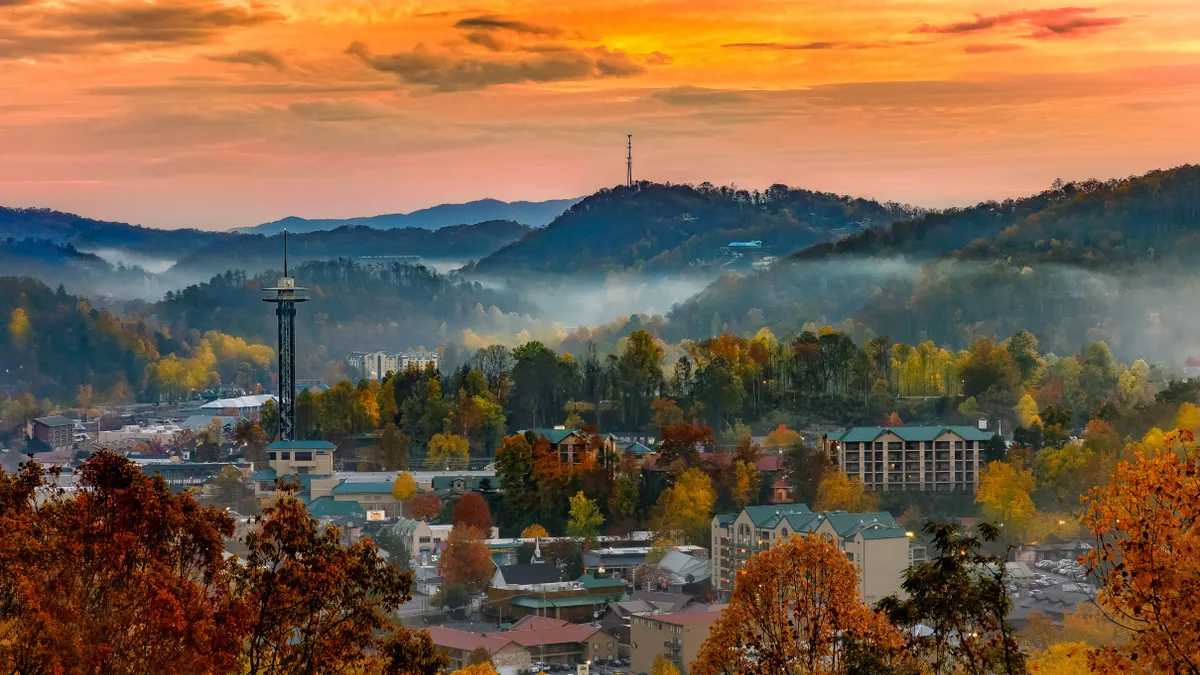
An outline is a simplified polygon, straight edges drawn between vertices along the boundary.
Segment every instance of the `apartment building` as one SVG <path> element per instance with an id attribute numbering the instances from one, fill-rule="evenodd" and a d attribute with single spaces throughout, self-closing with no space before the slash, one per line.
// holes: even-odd
<path id="1" fill-rule="evenodd" d="M 441 355 L 434 351 L 418 351 L 395 353 L 380 351 L 373 352 L 354 352 L 346 357 L 346 363 L 359 371 L 365 379 L 382 380 L 389 372 L 396 373 L 412 368 L 422 370 L 431 365 L 435 368 L 439 367 Z"/>
<path id="2" fill-rule="evenodd" d="M 888 512 L 850 514 L 844 511 L 812 512 L 803 504 L 776 505 L 747 507 L 739 513 L 716 515 L 712 521 L 712 554 L 711 559 L 713 586 L 719 601 L 727 601 L 734 589 L 738 572 L 758 553 L 769 549 L 794 534 L 816 534 L 828 537 L 858 570 L 860 595 L 865 602 L 872 604 L 886 596 L 899 592 L 903 574 L 909 565 L 911 538 Z"/>
<path id="3" fill-rule="evenodd" d="M 983 451 L 996 434 L 970 426 L 907 426 L 903 427 L 856 427 L 843 432 L 832 432 L 820 436 L 819 447 L 845 473 L 862 481 L 866 489 L 877 491 L 930 491 L 937 492 L 968 491 L 973 493 L 978 488 L 978 474 L 984 463 Z"/>
<path id="4" fill-rule="evenodd" d="M 724 605 L 707 606 L 690 606 L 687 611 L 669 614 L 633 615 L 630 620 L 631 668 L 632 672 L 650 672 L 657 656 L 662 654 L 677 668 L 681 675 L 688 675 L 691 662 L 695 660 L 701 646 L 708 637 L 713 624 L 720 618 Z"/>
<path id="5" fill-rule="evenodd" d="M 56 415 L 35 418 L 28 423 L 27 435 L 40 441 L 52 451 L 63 451 L 71 449 L 74 443 L 74 420 Z"/>

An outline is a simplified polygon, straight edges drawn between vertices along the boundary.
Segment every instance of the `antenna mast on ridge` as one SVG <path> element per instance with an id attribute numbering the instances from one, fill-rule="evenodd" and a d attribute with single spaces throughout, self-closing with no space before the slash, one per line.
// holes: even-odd
<path id="1" fill-rule="evenodd" d="M 632 187 L 632 134 L 627 134 L 627 187 Z"/>

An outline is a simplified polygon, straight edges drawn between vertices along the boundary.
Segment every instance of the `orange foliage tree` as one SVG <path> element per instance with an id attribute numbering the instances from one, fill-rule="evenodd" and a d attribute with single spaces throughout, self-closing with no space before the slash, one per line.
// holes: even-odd
<path id="1" fill-rule="evenodd" d="M 433 675 L 449 664 L 425 633 L 394 626 L 389 615 L 410 597 L 411 577 L 380 557 L 369 539 L 344 548 L 338 528 L 321 528 L 294 495 L 295 484 L 285 484 L 246 540 L 247 556 L 225 560 L 224 541 L 233 534 L 233 523 L 223 511 L 199 507 L 190 494 L 173 495 L 160 477 L 148 477 L 128 460 L 103 451 L 92 456 L 78 471 L 82 489 L 69 493 L 58 490 L 33 462 L 14 475 L 0 473 L 0 616 L 0 670 L 15 673 L 235 673 L 271 675 L 296 672 L 347 672 Z"/>
<path id="2" fill-rule="evenodd" d="M 463 526 L 472 527 L 485 534 L 490 533 L 493 523 L 492 516 L 488 505 L 481 495 L 472 491 L 461 496 L 453 508 L 453 523 L 455 527 Z"/>
<path id="3" fill-rule="evenodd" d="M 79 490 L 69 494 L 48 487 L 52 483 L 37 464 L 28 463 L 19 474 L 0 473 L 0 604 L 0 670 L 11 673 L 157 672 L 198 673 L 227 671 L 236 665 L 247 613 L 228 585 L 227 566 L 223 559 L 224 537 L 233 535 L 233 521 L 221 511 L 199 507 L 189 493 L 173 495 L 161 478 L 148 479 L 137 466 L 111 453 L 97 453 L 80 470 Z M 52 499 L 34 507 L 35 492 L 49 489 Z"/>
<path id="4" fill-rule="evenodd" d="M 441 499 L 434 492 L 421 492 L 412 498 L 409 504 L 410 511 L 414 519 L 421 520 L 429 520 L 435 518 L 441 513 L 442 507 Z"/>
<path id="5" fill-rule="evenodd" d="M 689 467 L 698 465 L 700 452 L 704 449 L 711 448 L 716 444 L 712 429 L 687 422 L 680 422 L 661 429 L 657 462 L 658 466 L 666 467 L 678 460 L 682 460 L 685 466 Z"/>
<path id="6" fill-rule="evenodd" d="M 1091 656 L 1090 662 L 1095 672 L 1200 673 L 1200 607 L 1194 599 L 1200 578 L 1200 479 L 1197 464 L 1200 459 L 1194 450 L 1182 455 L 1163 450 L 1146 454 L 1138 452 L 1134 461 L 1120 462 L 1107 486 L 1094 488 L 1084 500 L 1086 510 L 1082 522 L 1094 535 L 1099 545 L 1084 558 L 1092 573 L 1103 581 L 1098 603 L 1108 616 L 1133 633 L 1127 644 L 1106 646 Z M 1176 440 L 1190 446 L 1194 440 L 1190 431 L 1184 431 L 1166 445 L 1173 446 Z"/>
<path id="7" fill-rule="evenodd" d="M 463 585 L 470 592 L 480 592 L 486 587 L 492 576 L 495 567 L 488 548 L 479 530 L 468 526 L 463 526 L 452 529 L 439 564 L 439 571 L 446 585 Z"/>
<path id="8" fill-rule="evenodd" d="M 847 655 L 860 651 L 854 645 L 870 645 L 875 658 L 884 661 L 902 661 L 902 636 L 883 616 L 858 600 L 858 576 L 855 568 L 831 541 L 817 535 L 796 536 L 754 557 L 737 578 L 730 602 L 709 633 L 689 671 L 694 675 L 782 675 L 848 673 Z"/>

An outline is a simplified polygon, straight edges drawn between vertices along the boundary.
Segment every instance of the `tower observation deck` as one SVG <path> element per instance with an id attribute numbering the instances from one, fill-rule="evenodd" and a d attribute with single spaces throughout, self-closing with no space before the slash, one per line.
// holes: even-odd
<path id="1" fill-rule="evenodd" d="M 283 277 L 279 279 L 276 287 L 263 289 L 266 294 L 263 300 L 275 304 L 278 323 L 279 440 L 295 440 L 296 419 L 295 414 L 295 304 L 309 300 L 307 289 L 296 286 L 295 279 L 288 275 L 286 242 L 287 234 L 285 229 L 283 234 L 284 260 L 284 268 Z"/>

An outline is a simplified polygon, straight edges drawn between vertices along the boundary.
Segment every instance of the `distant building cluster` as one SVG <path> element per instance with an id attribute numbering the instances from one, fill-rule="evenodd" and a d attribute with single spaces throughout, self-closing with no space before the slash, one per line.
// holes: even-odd
<path id="1" fill-rule="evenodd" d="M 360 373 L 363 378 L 381 380 L 390 372 L 395 373 L 404 371 L 410 368 L 424 369 L 430 366 L 437 368 L 440 364 L 441 355 L 435 351 L 415 351 L 396 353 L 380 351 L 374 352 L 353 352 L 346 357 L 346 363 Z"/>

